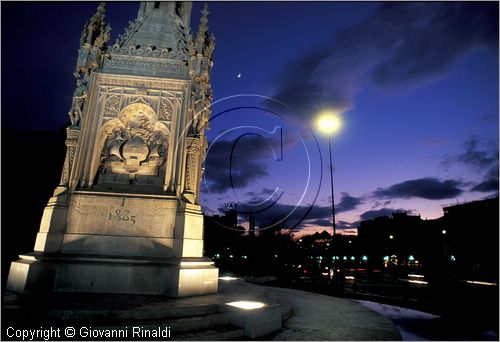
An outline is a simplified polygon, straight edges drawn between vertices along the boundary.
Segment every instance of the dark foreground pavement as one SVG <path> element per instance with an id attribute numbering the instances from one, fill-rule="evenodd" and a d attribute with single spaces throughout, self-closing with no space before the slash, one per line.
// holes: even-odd
<path id="1" fill-rule="evenodd" d="M 5 330 L 10 326 L 28 326 L 30 320 L 34 327 L 39 327 L 43 321 L 61 326 L 69 325 L 76 321 L 87 321 L 99 326 L 101 320 L 113 317 L 113 324 L 126 325 L 133 321 L 153 321 L 161 325 L 169 324 L 169 320 L 160 320 L 168 313 L 169 317 L 173 318 L 180 313 L 194 315 L 198 313 L 189 311 L 198 310 L 202 307 L 219 306 L 231 301 L 242 300 L 257 300 L 279 304 L 284 326 L 278 331 L 259 340 L 401 340 L 401 336 L 397 327 L 387 318 L 372 310 L 350 300 L 296 290 L 261 286 L 248 283 L 241 279 L 230 281 L 219 280 L 219 293 L 211 295 L 176 299 L 158 296 L 138 296 L 102 294 L 52 294 L 45 296 L 18 297 L 11 294 L 5 296 L 2 309 L 2 336 L 5 340 Z M 201 334 L 187 335 L 189 325 L 196 320 L 180 318 L 179 327 L 186 329 L 182 339 L 206 340 L 208 336 Z M 246 337 L 226 334 L 213 335 L 230 339 L 246 339 Z M 220 319 L 220 314 L 212 313 L 213 319 Z M 176 339 L 175 329 L 172 328 L 172 339 Z M 24 322 L 16 322 L 16 314 L 18 319 Z"/>

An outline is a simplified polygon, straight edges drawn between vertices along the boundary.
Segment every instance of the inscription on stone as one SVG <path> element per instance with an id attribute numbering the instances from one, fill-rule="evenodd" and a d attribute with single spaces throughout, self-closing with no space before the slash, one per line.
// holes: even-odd
<path id="1" fill-rule="evenodd" d="M 136 216 L 138 215 L 131 215 L 129 210 L 125 210 L 117 209 L 112 212 L 108 212 L 108 220 L 113 221 L 120 221 L 128 223 L 130 225 L 134 225 L 136 222 Z"/>
<path id="2" fill-rule="evenodd" d="M 73 209 L 69 216 L 68 225 L 68 232 L 84 234 L 86 233 L 108 235 L 133 236 L 156 237 L 173 237 L 174 220 L 176 211 L 175 201 L 167 202 L 162 200 L 127 198 L 110 196 L 108 197 L 102 197 L 83 195 L 74 195 L 71 206 Z"/>

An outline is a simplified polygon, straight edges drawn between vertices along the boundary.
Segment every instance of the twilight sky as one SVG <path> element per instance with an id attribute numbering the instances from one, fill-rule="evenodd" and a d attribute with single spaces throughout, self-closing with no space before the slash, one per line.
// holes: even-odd
<path id="1" fill-rule="evenodd" d="M 262 227 L 278 222 L 305 232 L 331 228 L 330 183 L 328 161 L 328 138 L 315 130 L 314 121 L 319 111 L 327 109 L 341 113 L 344 127 L 332 138 L 337 226 L 349 232 L 361 220 L 403 209 L 430 219 L 442 216 L 442 206 L 460 201 L 481 199 L 498 193 L 499 64 L 498 43 L 498 2 L 312 2 L 209 2 L 209 25 L 216 38 L 212 81 L 214 101 L 203 190 L 202 205 L 208 214 L 220 214 L 227 202 L 237 203 L 242 219 L 247 211 L 257 212 L 257 223 Z M 68 123 L 67 114 L 74 89 L 74 71 L 80 34 L 84 24 L 95 12 L 98 3 L 2 3 L 2 127 L 38 130 L 54 130 Z M 112 41 L 137 14 L 138 2 L 114 3 L 107 5 L 107 18 L 113 28 Z M 196 32 L 203 3 L 195 2 L 191 26 Z"/>

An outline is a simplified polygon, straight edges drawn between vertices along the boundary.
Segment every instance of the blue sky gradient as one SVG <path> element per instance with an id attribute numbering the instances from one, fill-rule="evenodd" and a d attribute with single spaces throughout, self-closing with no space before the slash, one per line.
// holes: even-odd
<path id="1" fill-rule="evenodd" d="M 241 211 L 256 211 L 268 205 L 255 205 L 265 199 L 274 205 L 256 216 L 259 225 L 274 220 L 304 232 L 331 228 L 330 193 L 327 138 L 315 131 L 314 120 L 319 110 L 327 108 L 341 113 L 344 128 L 332 138 L 337 226 L 351 232 L 360 220 L 398 210 L 405 210 L 429 219 L 441 216 L 443 204 L 481 199 L 498 193 L 498 119 L 499 107 L 498 2 L 290 2 L 209 2 L 209 25 L 216 38 L 212 79 L 215 105 L 208 139 L 212 144 L 207 158 L 202 204 L 207 213 L 220 213 L 226 202 L 239 202 Z M 84 24 L 95 12 L 98 3 L 16 3 L 2 2 L 2 127 L 37 130 L 54 130 L 68 123 L 67 113 L 74 88 L 73 70 L 75 65 L 80 34 Z M 113 28 L 112 41 L 136 16 L 138 3 L 108 3 L 107 18 Z M 192 30 L 196 32 L 203 3 L 197 2 L 193 5 Z M 242 132 L 234 127 L 245 127 L 247 135 L 238 140 L 231 162 L 232 189 L 228 169 L 230 152 Z M 282 135 L 270 134 L 274 127 L 281 127 Z M 282 152 L 283 160 L 275 160 L 275 150 Z M 257 94 L 261 96 L 235 96 L 242 94 Z"/>

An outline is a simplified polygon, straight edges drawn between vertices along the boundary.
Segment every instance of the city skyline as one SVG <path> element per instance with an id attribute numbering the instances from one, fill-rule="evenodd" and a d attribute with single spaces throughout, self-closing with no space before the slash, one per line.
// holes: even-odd
<path id="1" fill-rule="evenodd" d="M 343 128 L 333 139 L 333 161 L 338 231 L 350 230 L 361 220 L 402 210 L 430 219 L 442 216 L 442 207 L 451 203 L 481 199 L 498 194 L 498 3 L 335 3 L 209 3 L 208 24 L 216 39 L 212 79 L 214 102 L 208 138 L 211 143 L 205 167 L 206 171 L 201 203 L 207 214 L 219 214 L 227 202 L 237 202 L 246 211 L 268 208 L 258 219 L 260 225 L 278 219 L 305 232 L 331 229 L 330 191 L 328 162 L 328 137 L 319 134 L 314 126 L 315 118 L 322 109 L 334 110 L 342 114 Z M 2 3 L 2 48 L 2 73 L 3 127 L 37 130 L 54 130 L 65 125 L 74 87 L 73 73 L 81 29 L 95 11 L 98 3 Z M 107 18 L 112 27 L 112 42 L 137 13 L 138 3 L 108 3 Z M 193 4 L 192 31 L 196 31 L 203 2 Z"/>

